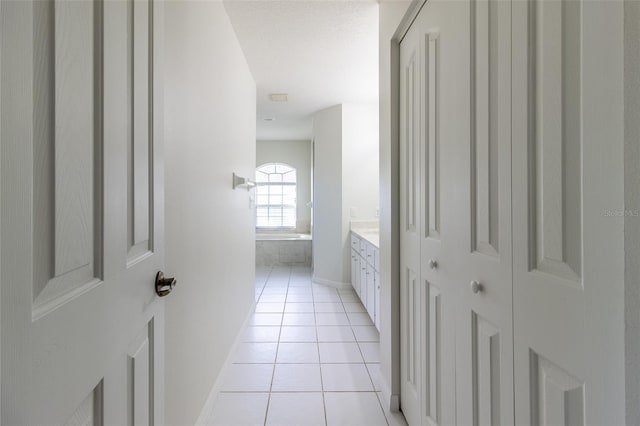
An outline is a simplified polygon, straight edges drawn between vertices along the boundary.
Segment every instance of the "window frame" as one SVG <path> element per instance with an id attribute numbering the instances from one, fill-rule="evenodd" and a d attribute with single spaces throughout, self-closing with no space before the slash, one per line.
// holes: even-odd
<path id="1" fill-rule="evenodd" d="M 265 231 L 274 230 L 295 230 L 297 226 L 297 169 L 289 164 L 281 162 L 270 162 L 259 165 L 256 169 L 256 190 L 255 194 L 256 200 L 255 204 L 256 208 L 256 229 Z M 271 189 L 267 190 L 267 194 L 261 194 L 259 188 L 280 187 L 279 194 L 274 195 L 281 197 L 282 203 L 271 204 L 270 200 L 265 204 L 259 204 L 260 196 L 267 196 L 268 200 L 272 196 Z M 280 225 L 258 225 L 258 209 L 266 207 L 267 211 L 266 220 L 268 224 L 273 219 L 279 218 Z M 284 204 L 285 193 L 284 186 L 293 187 L 293 204 Z M 292 224 L 285 224 L 286 211 L 293 212 Z M 270 176 L 281 175 L 280 179 L 276 182 L 271 182 Z M 293 181 L 286 181 L 285 175 L 293 173 Z M 280 215 L 271 216 L 271 211 L 280 209 Z M 266 182 L 260 178 L 260 173 L 267 176 Z M 273 167 L 274 172 L 268 172 L 264 170 L 269 167 Z M 282 172 L 277 171 L 280 166 L 286 170 Z"/>

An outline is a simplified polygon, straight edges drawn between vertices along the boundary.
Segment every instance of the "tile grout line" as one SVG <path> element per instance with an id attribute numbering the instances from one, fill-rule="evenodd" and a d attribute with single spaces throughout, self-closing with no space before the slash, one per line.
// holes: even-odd
<path id="1" fill-rule="evenodd" d="M 312 283 L 308 286 L 297 285 L 294 287 L 303 288 L 310 288 L 311 304 L 313 307 L 313 325 L 315 333 L 315 340 L 317 351 L 320 376 L 321 392 L 324 416 L 324 422 L 325 426 L 329 424 L 327 415 L 326 398 L 326 393 L 342 393 L 369 394 L 373 391 L 375 395 L 387 425 L 390 425 L 389 420 L 382 406 L 380 396 L 376 390 L 371 373 L 367 365 L 361 345 L 363 342 L 380 344 L 378 339 L 377 343 L 366 338 L 361 342 L 357 337 L 354 328 L 356 325 L 352 323 L 352 319 L 348 315 L 342 293 L 336 289 L 338 297 L 337 301 L 340 305 L 347 320 L 347 324 L 342 325 L 333 323 L 332 327 L 343 327 L 348 324 L 351 337 L 356 344 L 361 357 L 361 362 L 339 363 L 326 363 L 329 364 L 360 364 L 364 366 L 372 386 L 372 391 L 368 390 L 358 391 L 325 391 L 324 386 L 324 381 L 322 375 L 322 364 L 320 356 L 319 326 L 317 320 L 316 303 L 336 303 L 331 301 L 319 302 L 316 301 L 316 290 Z M 276 345 L 275 359 L 273 362 L 273 368 L 271 380 L 268 392 L 267 404 L 264 416 L 264 425 L 266 426 L 268 420 L 271 407 L 271 401 L 274 394 L 290 393 L 301 394 L 307 394 L 316 393 L 316 391 L 292 391 L 288 390 L 274 391 L 273 387 L 275 378 L 275 372 L 280 346 L 283 337 L 284 317 L 287 305 L 291 303 L 304 303 L 295 301 L 289 302 L 291 296 L 299 293 L 295 292 L 291 293 L 292 285 L 291 285 L 294 274 L 293 268 L 289 266 L 287 271 L 288 277 L 286 287 L 283 286 L 283 269 L 278 269 L 277 278 L 275 275 L 275 268 L 271 267 L 258 297 L 259 302 L 264 294 L 272 295 L 270 291 L 265 294 L 265 289 L 285 288 L 282 311 L 273 313 L 280 313 L 281 317 L 279 323 L 278 335 Z M 323 343 L 349 343 L 349 341 L 343 341 L 341 337 L 331 339 Z M 261 393 L 264 391 L 235 391 L 238 393 Z M 297 279 L 303 279 L 299 271 L 295 271 Z M 316 363 L 283 363 L 286 364 L 303 364 L 312 365 Z M 300 323 L 291 326 L 303 327 L 308 325 Z M 350 299 L 349 303 L 357 303 L 362 304 L 360 300 L 354 301 Z M 291 342 L 302 342 L 307 340 L 299 340 L 296 338 Z M 273 278 L 275 281 L 272 288 L 269 283 Z M 269 343 L 269 340 L 256 340 L 259 342 Z M 327 314 L 336 314 L 339 312 L 323 312 Z M 250 364 L 271 364 L 269 363 L 247 363 Z M 295 314 L 305 314 L 305 312 L 295 312 Z M 305 279 L 308 272 L 309 271 L 305 271 Z M 321 297 L 322 300 L 326 299 Z"/>
<path id="2" fill-rule="evenodd" d="M 273 313 L 280 313 L 281 315 L 276 346 L 276 358 L 273 363 L 274 367 L 272 374 L 268 393 L 267 406 L 265 411 L 264 424 L 266 425 L 268 418 L 272 395 L 280 393 L 315 393 L 315 391 L 274 391 L 273 386 L 275 378 L 275 369 L 277 366 L 277 358 L 281 345 L 284 323 L 284 316 L 287 304 L 297 302 L 293 301 L 289 302 L 289 297 L 296 293 L 291 293 L 291 283 L 293 275 L 293 268 L 289 267 L 288 272 L 288 280 L 286 286 L 282 311 Z M 365 360 L 364 353 L 361 346 L 362 342 L 373 343 L 380 343 L 365 338 L 363 341 L 358 340 L 354 328 L 356 326 L 349 317 L 345 304 L 342 292 L 336 291 L 338 297 L 337 301 L 340 305 L 348 321 L 349 330 L 351 333 L 352 342 L 357 344 L 362 361 L 358 362 L 344 363 L 328 363 L 331 364 L 362 364 L 365 368 L 373 389 L 364 391 L 335 391 L 334 393 L 374 393 L 378 402 L 386 423 L 390 424 L 374 385 L 373 378 Z M 323 303 L 316 301 L 316 294 L 314 286 L 310 284 L 311 303 L 313 307 L 313 316 L 316 346 L 318 353 L 318 365 L 320 373 L 320 379 L 323 409 L 325 418 L 324 421 L 325 426 L 328 425 L 327 411 L 324 385 L 324 381 L 322 375 L 322 363 L 320 357 L 320 339 L 317 318 L 316 303 Z M 260 293 L 259 300 L 265 293 L 265 289 L 269 288 L 269 282 L 273 277 L 274 271 L 272 267 Z M 324 343 L 349 343 L 339 338 L 335 340 L 329 340 Z M 351 300 L 349 303 L 361 303 L 361 301 L 355 301 Z M 246 391 L 239 391 L 239 393 L 253 393 Z M 341 327 L 341 324 L 334 324 L 335 327 Z M 303 324 L 294 324 L 297 326 L 307 326 Z M 296 314 L 304 314 L 304 312 L 296 312 Z M 301 288 L 308 286 L 294 286 Z M 278 280 L 282 279 L 279 273 Z M 278 288 L 277 284 L 272 288 Z M 328 313 L 338 313 L 336 312 L 325 312 Z M 315 363 L 309 363 L 310 366 Z"/>
<path id="3" fill-rule="evenodd" d="M 351 331 L 357 344 L 358 349 L 362 358 L 365 369 L 370 380 L 372 386 L 373 392 L 379 405 L 385 420 L 388 426 L 389 426 L 389 421 L 383 407 L 379 397 L 374 383 L 372 378 L 359 342 L 357 338 L 353 329 L 354 325 L 348 315 L 347 316 L 349 322 Z M 346 308 L 344 305 L 344 301 L 342 300 L 342 296 L 338 290 L 339 297 L 345 311 L 346 313 Z M 360 303 L 364 306 L 361 300 Z"/>
<path id="4" fill-rule="evenodd" d="M 256 305 L 258 303 L 262 296 L 272 270 L 272 266 L 269 270 L 269 272 L 266 276 L 265 280 L 263 282 L 260 290 L 260 294 L 257 299 L 256 301 Z M 254 285 L 255 287 L 255 282 Z M 255 298 L 255 293 L 254 296 Z"/>
<path id="5" fill-rule="evenodd" d="M 271 382 L 270 382 L 268 395 L 267 406 L 265 412 L 264 422 L 264 426 L 266 426 L 268 418 L 269 410 L 271 399 L 273 384 L 277 362 L 278 353 L 279 351 L 280 339 L 282 331 L 282 327 L 284 316 L 284 310 L 286 306 L 286 300 L 288 295 L 288 291 L 289 283 L 291 275 L 291 270 L 289 267 L 289 278 L 287 282 L 287 294 L 285 294 L 285 300 L 283 305 L 283 309 L 280 321 L 280 328 L 278 334 L 278 341 L 276 345 L 276 351 L 273 366 Z M 273 266 L 272 269 L 273 272 Z"/>
<path id="6" fill-rule="evenodd" d="M 315 295 L 313 289 L 313 284 L 311 285 L 312 291 L 311 289 L 312 300 L 314 311 L 313 315 L 314 317 L 314 325 L 316 337 L 316 344 L 318 355 L 318 363 L 320 375 L 321 391 L 323 409 L 325 426 L 328 426 L 328 422 L 326 406 L 325 395 L 324 383 L 322 375 L 322 363 L 320 357 L 318 327 L 316 315 L 315 302 Z"/>

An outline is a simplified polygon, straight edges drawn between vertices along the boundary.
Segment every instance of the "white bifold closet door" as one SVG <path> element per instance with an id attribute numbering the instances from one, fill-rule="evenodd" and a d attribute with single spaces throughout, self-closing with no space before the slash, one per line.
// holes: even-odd
<path id="1" fill-rule="evenodd" d="M 400 45 L 401 319 L 401 407 L 410 425 L 427 424 L 489 425 L 518 424 L 547 425 L 624 424 L 624 306 L 623 223 L 618 214 L 623 208 L 623 3 L 573 0 L 503 1 L 499 0 L 427 1 Z"/>
<path id="2" fill-rule="evenodd" d="M 1 246 L 2 425 L 120 425 L 147 426 L 163 424 L 164 304 L 154 293 L 155 274 L 164 264 L 163 226 L 162 113 L 161 45 L 164 16 L 162 3 L 150 0 L 109 1 L 93 0 L 23 0 L 0 2 L 2 48 L 1 53 L 1 206 Z"/>
<path id="3" fill-rule="evenodd" d="M 455 424 L 455 366 L 456 284 L 453 280 L 458 266 L 455 255 L 459 247 L 456 203 L 464 194 L 456 187 L 461 160 L 457 159 L 461 151 L 469 115 L 468 92 L 469 67 L 468 30 L 469 2 L 428 1 L 400 45 L 401 114 L 400 125 L 400 152 L 401 270 L 401 408 L 410 425 Z"/>
<path id="4" fill-rule="evenodd" d="M 456 141 L 459 148 L 451 165 L 457 172 L 450 175 L 455 179 L 454 190 L 446 195 L 456 197 L 456 207 L 452 216 L 455 223 L 457 246 L 452 258 L 456 265 L 452 278 L 456 291 L 456 389 L 457 425 L 513 425 L 513 333 L 512 310 L 511 161 L 511 2 L 502 0 L 470 0 L 467 38 L 469 42 L 464 49 L 470 58 L 470 78 L 457 82 L 464 92 L 468 113 L 442 119 L 459 120 L 460 133 Z"/>
<path id="5" fill-rule="evenodd" d="M 623 3 L 600 1 L 543 1 L 513 2 L 513 164 L 515 403 L 516 423 L 540 425 L 625 425 L 625 406 L 623 221 L 615 212 L 624 208 L 623 184 Z"/>

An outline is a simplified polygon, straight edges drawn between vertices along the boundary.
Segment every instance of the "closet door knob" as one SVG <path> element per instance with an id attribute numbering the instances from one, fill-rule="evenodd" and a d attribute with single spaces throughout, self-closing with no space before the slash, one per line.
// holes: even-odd
<path id="1" fill-rule="evenodd" d="M 483 291 L 483 285 L 477 281 L 473 280 L 475 281 L 471 281 L 470 285 L 471 291 L 475 294 L 477 294 Z"/>
<path id="2" fill-rule="evenodd" d="M 484 289 L 483 285 L 479 283 L 480 282 L 473 280 L 475 281 L 471 281 L 470 287 L 471 285 L 471 291 L 474 293 L 472 294 L 477 294 L 483 291 Z"/>
<path id="3" fill-rule="evenodd" d="M 438 264 L 436 260 L 432 259 L 430 259 L 428 263 L 430 269 L 434 270 L 437 269 Z"/>

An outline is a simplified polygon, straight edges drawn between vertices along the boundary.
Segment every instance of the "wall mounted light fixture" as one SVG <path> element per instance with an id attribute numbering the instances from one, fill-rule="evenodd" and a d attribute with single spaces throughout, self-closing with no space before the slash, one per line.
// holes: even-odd
<path id="1" fill-rule="evenodd" d="M 239 188 L 246 188 L 248 192 L 250 189 L 256 185 L 255 181 L 253 181 L 247 178 L 239 176 L 234 172 L 233 175 L 233 189 Z"/>

